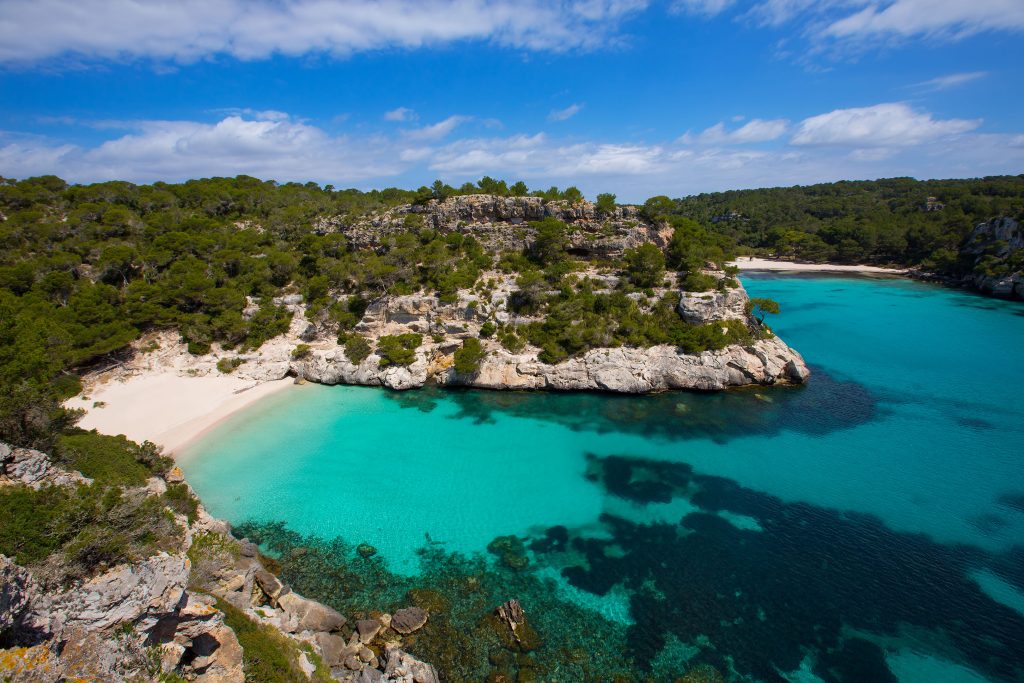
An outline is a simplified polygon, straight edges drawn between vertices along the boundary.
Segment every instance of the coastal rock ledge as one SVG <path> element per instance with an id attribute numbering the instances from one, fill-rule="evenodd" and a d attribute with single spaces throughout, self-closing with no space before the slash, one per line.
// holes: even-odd
<path id="1" fill-rule="evenodd" d="M 734 345 L 719 351 L 706 351 L 699 354 L 687 354 L 675 347 L 665 345 L 646 348 L 604 348 L 591 350 L 580 356 L 552 366 L 538 361 L 535 354 L 513 354 L 496 350 L 482 362 L 479 371 L 472 375 L 461 375 L 446 363 L 444 357 L 430 359 L 422 357 L 408 367 L 377 368 L 375 362 L 354 364 L 338 354 L 314 353 L 304 360 L 292 364 L 292 372 L 307 380 L 324 384 L 356 384 L 382 386 L 400 390 L 421 387 L 428 384 L 514 390 L 557 390 L 568 391 L 591 390 L 638 394 L 672 389 L 719 390 L 734 386 L 802 383 L 811 374 L 801 356 L 776 336 L 745 346 Z"/>
<path id="2" fill-rule="evenodd" d="M 234 377 L 259 383 L 292 376 L 315 383 L 381 386 L 401 391 L 429 385 L 511 390 L 600 391 L 635 394 L 681 389 L 711 391 L 750 385 L 801 384 L 811 376 L 802 356 L 750 315 L 748 294 L 737 280 L 711 291 L 684 291 L 677 285 L 678 313 L 687 323 L 704 325 L 745 323 L 751 340 L 693 354 L 673 345 L 657 345 L 644 348 L 623 346 L 594 348 L 553 365 L 540 360 L 541 349 L 528 344 L 514 353 L 482 330 L 495 323 L 518 327 L 539 319 L 510 311 L 507 301 L 517 288 L 513 277 L 493 271 L 484 275 L 496 283 L 489 295 L 461 289 L 453 301 L 441 301 L 437 295 L 421 293 L 380 298 L 370 303 L 353 331 L 367 341 L 367 355 L 353 363 L 339 339 L 339 327 L 318 313 L 311 314 L 297 293 L 274 301 L 294 314 L 289 331 L 269 341 L 257 350 L 240 354 L 214 344 L 209 354 L 191 355 L 175 332 L 154 333 L 136 342 L 136 353 L 115 371 L 116 379 L 147 372 L 173 371 L 184 376 L 220 375 L 220 364 L 229 363 Z M 408 365 L 383 365 L 378 343 L 384 336 L 415 334 L 421 341 Z M 455 353 L 467 338 L 479 339 L 483 355 L 474 373 L 460 373 L 455 370 Z M 619 279 L 616 275 L 590 272 L 596 291 L 613 292 Z M 632 294 L 645 307 L 673 290 L 667 287 L 653 290 L 650 295 Z M 724 280 L 722 271 L 706 270 L 707 275 Z M 98 376 L 87 378 L 93 382 L 109 378 Z"/>

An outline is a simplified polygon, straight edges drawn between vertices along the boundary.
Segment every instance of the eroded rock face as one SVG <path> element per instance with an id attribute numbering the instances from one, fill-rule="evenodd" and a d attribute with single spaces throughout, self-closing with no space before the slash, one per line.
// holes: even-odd
<path id="1" fill-rule="evenodd" d="M 735 320 L 744 321 L 748 317 L 745 308 L 749 300 L 744 289 L 740 288 L 728 288 L 723 291 L 716 290 L 701 292 L 681 292 L 680 302 L 678 308 L 678 312 L 687 323 L 700 325 L 719 320 Z"/>
<path id="2" fill-rule="evenodd" d="M 66 629 L 80 629 L 88 631 L 106 631 L 122 624 L 130 624 L 136 632 L 148 634 L 160 620 L 173 616 L 184 606 L 187 598 L 185 589 L 191 564 L 185 556 L 160 553 L 132 565 L 120 565 L 66 592 L 46 595 L 33 602 L 33 625 L 42 630 L 57 634 Z"/>
<path id="3" fill-rule="evenodd" d="M 79 473 L 65 470 L 54 464 L 46 453 L 26 448 L 13 448 L 7 444 L 0 443 L 0 485 L 9 484 L 24 484 L 36 489 L 51 485 L 62 486 L 77 484 L 89 484 L 93 481 L 85 477 Z"/>
<path id="4" fill-rule="evenodd" d="M 22 616 L 28 608 L 32 595 L 33 586 L 31 576 L 27 570 L 19 566 L 4 555 L 0 555 L 0 637 L 20 622 Z"/>
<path id="5" fill-rule="evenodd" d="M 776 336 L 744 346 L 734 345 L 720 351 L 687 354 L 672 346 L 599 348 L 552 366 L 539 361 L 537 348 L 514 355 L 492 340 L 482 341 L 488 354 L 474 375 L 458 375 L 452 368 L 452 354 L 457 347 L 449 339 L 477 335 L 481 324 L 490 318 L 512 320 L 504 307 L 509 285 L 501 282 L 492 299 L 470 306 L 467 299 L 444 305 L 434 296 L 414 295 L 379 301 L 360 324 L 359 330 L 371 338 L 414 331 L 424 334 L 423 346 L 417 352 L 416 361 L 407 367 L 379 367 L 379 357 L 373 353 L 357 365 L 349 361 L 340 349 L 314 350 L 308 357 L 292 363 L 292 370 L 301 377 L 324 384 L 357 384 L 407 389 L 431 383 L 497 389 L 593 390 L 627 393 L 643 393 L 673 389 L 717 390 L 751 384 L 801 383 L 810 376 L 803 358 Z M 689 323 L 700 324 L 731 320 L 747 321 L 747 294 L 741 286 L 720 291 L 682 293 L 679 311 Z M 444 341 L 434 344 L 427 332 L 444 332 Z"/>
<path id="6" fill-rule="evenodd" d="M 618 207 L 608 214 L 601 213 L 592 202 L 547 201 L 538 197 L 503 197 L 491 195 L 462 195 L 448 198 L 441 202 L 433 200 L 421 206 L 406 205 L 348 224 L 342 217 L 325 217 L 318 220 L 314 228 L 319 233 L 340 232 L 357 248 L 372 248 L 394 235 L 423 227 L 434 230 L 442 234 L 459 233 L 472 236 L 491 252 L 520 251 L 533 243 L 535 233 L 528 223 L 550 217 L 565 222 L 569 229 L 570 248 L 580 255 L 617 257 L 626 249 L 652 240 L 664 247 L 668 236 L 662 228 L 645 220 L 634 206 Z"/>

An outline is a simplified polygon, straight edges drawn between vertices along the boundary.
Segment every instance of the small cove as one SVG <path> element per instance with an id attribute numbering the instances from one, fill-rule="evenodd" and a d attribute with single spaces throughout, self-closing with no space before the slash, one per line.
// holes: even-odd
<path id="1" fill-rule="evenodd" d="M 304 538 L 373 544 L 379 552 L 379 571 L 403 586 L 462 571 L 453 559 L 425 561 L 424 548 L 436 555 L 501 559 L 486 549 L 498 536 L 520 536 L 530 565 L 525 574 L 498 567 L 506 584 L 536 592 L 536 603 L 565 600 L 567 618 L 547 628 L 571 630 L 572 620 L 599 619 L 621 642 L 627 664 L 650 676 L 703 661 L 756 680 L 779 680 L 779 672 L 797 672 L 810 656 L 818 679 L 857 680 L 858 665 L 913 681 L 915 671 L 974 671 L 990 680 L 1018 680 L 1024 664 L 1010 645 L 1024 637 L 1024 619 L 1014 608 L 1023 585 L 1024 418 L 1021 306 L 900 279 L 746 274 L 743 280 L 752 296 L 771 296 L 783 305 L 774 329 L 806 357 L 816 373 L 807 387 L 754 389 L 715 394 L 667 394 L 643 397 L 424 390 L 399 394 L 371 388 L 306 386 L 268 398 L 227 420 L 182 455 L 187 476 L 212 513 L 234 522 L 281 523 Z M 553 680 L 586 679 L 574 669 Z M 534 657 L 559 658 L 541 648 Z"/>

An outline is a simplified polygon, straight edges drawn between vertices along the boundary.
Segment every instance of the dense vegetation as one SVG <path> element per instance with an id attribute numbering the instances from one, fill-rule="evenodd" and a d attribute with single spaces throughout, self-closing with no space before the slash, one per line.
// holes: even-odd
<path id="1" fill-rule="evenodd" d="M 359 362 L 376 349 L 384 365 L 408 365 L 422 340 L 395 337 L 380 340 L 375 349 L 353 330 L 371 301 L 384 294 L 434 292 L 450 303 L 461 289 L 487 296 L 495 284 L 480 278 L 484 270 L 498 267 L 518 282 L 509 307 L 538 319 L 517 327 L 488 322 L 480 332 L 516 352 L 529 343 L 542 349 L 541 359 L 553 363 L 598 346 L 676 344 L 693 352 L 747 339 L 746 328 L 685 325 L 674 312 L 674 283 L 694 292 L 731 285 L 700 273 L 706 262 L 724 263 L 740 249 L 802 259 L 915 265 L 953 275 L 978 267 L 993 275 L 1016 265 L 1007 261 L 963 259 L 958 248 L 976 223 L 998 215 L 1023 216 L 1024 176 L 955 181 L 885 180 L 706 194 L 677 200 L 654 196 L 643 205 L 644 217 L 672 228 L 672 238 L 665 251 L 648 244 L 626 252 L 619 262 L 585 263 L 570 254 L 567 225 L 550 217 L 532 224 L 537 239 L 526 253 L 488 254 L 473 237 L 457 233 L 443 235 L 423 226 L 422 216 L 410 213 L 406 231 L 384 238 L 374 249 L 354 249 L 341 233 L 322 227 L 321 218 L 336 217 L 345 225 L 396 206 L 474 192 L 575 201 L 582 197 L 577 189 L 532 191 L 525 185 L 486 178 L 455 188 L 439 182 L 415 191 L 394 189 L 367 192 L 296 183 L 280 184 L 244 176 L 142 186 L 118 181 L 75 187 L 52 175 L 16 181 L 0 178 L 0 439 L 49 450 L 75 417 L 60 408 L 61 400 L 80 391 L 77 371 L 110 360 L 146 329 L 177 328 L 193 353 L 205 353 L 214 341 L 242 353 L 287 330 L 292 314 L 276 301 L 283 293 L 302 293 L 313 314 L 335 321 L 348 358 Z M 595 281 L 582 271 L 597 266 L 619 274 L 618 284 Z M 474 345 L 460 351 L 461 368 L 468 371 L 480 364 Z M 610 215 L 616 207 L 614 194 L 597 197 L 598 216 Z M 226 360 L 219 369 L 229 373 L 236 365 Z"/>
<path id="2" fill-rule="evenodd" d="M 26 486 L 0 486 L 0 509 L 5 510 L 0 529 L 0 553 L 34 569 L 35 576 L 46 585 L 58 585 L 92 574 L 119 563 L 140 559 L 161 550 L 172 550 L 181 544 L 183 529 L 166 509 L 191 517 L 195 514 L 198 503 L 184 484 L 172 484 L 162 496 L 147 496 L 139 487 L 150 477 L 165 471 L 170 463 L 151 442 L 140 446 L 124 438 L 73 430 L 57 439 L 53 460 L 65 469 L 78 470 L 93 480 L 92 484 L 69 487 L 55 486 L 34 490 Z"/>
<path id="3" fill-rule="evenodd" d="M 975 179 L 918 181 L 907 177 L 872 181 L 849 181 L 798 187 L 732 191 L 692 196 L 680 199 L 655 198 L 647 202 L 659 212 L 687 216 L 752 250 L 780 256 L 818 262 L 898 264 L 953 275 L 968 273 L 975 266 L 973 259 L 963 260 L 958 249 L 976 224 L 998 216 L 1024 218 L 1024 175 Z"/>
<path id="4" fill-rule="evenodd" d="M 323 217 L 337 217 L 345 225 L 387 208 L 470 192 L 518 196 L 531 194 L 525 184 L 484 179 L 455 189 L 442 183 L 415 191 L 393 189 L 365 192 L 291 183 L 281 185 L 244 176 L 142 186 L 118 181 L 75 187 L 52 175 L 16 181 L 0 178 L 0 440 L 51 451 L 55 436 L 74 423 L 74 416 L 61 409 L 59 401 L 80 391 L 77 371 L 116 359 L 116 353 L 148 329 L 177 328 L 193 354 L 206 353 L 213 342 L 242 353 L 287 330 L 292 315 L 278 297 L 286 293 L 302 293 L 313 316 L 326 316 L 338 325 L 346 356 L 357 362 L 371 353 L 368 341 L 351 332 L 372 300 L 382 295 L 431 291 L 450 303 L 459 289 L 479 288 L 481 273 L 499 260 L 501 268 L 518 276 L 523 286 L 518 305 L 546 319 L 528 329 L 488 329 L 509 348 L 518 349 L 528 341 L 546 349 L 544 359 L 554 361 L 598 345 L 645 344 L 675 341 L 693 350 L 723 345 L 722 332 L 687 329 L 671 311 L 672 302 L 641 307 L 629 294 L 661 285 L 667 267 L 685 271 L 731 255 L 729 240 L 677 216 L 664 217 L 676 224 L 677 238 L 666 255 L 651 245 L 630 251 L 621 267 L 626 278 L 616 292 L 596 294 L 573 273 L 586 266 L 567 255 L 567 225 L 551 218 L 536 223 L 537 242 L 528 253 L 488 254 L 473 237 L 457 233 L 443 235 L 424 227 L 420 214 L 408 214 L 405 231 L 385 238 L 373 249 L 353 249 L 342 234 L 322 227 Z M 404 336 L 382 338 L 376 346 L 382 365 L 409 365 L 421 340 Z M 547 200 L 581 200 L 579 190 L 552 188 L 531 193 Z M 615 195 L 600 195 L 598 209 L 605 214 L 615 211 Z M 473 365 L 472 349 L 462 352 L 462 367 Z M 238 363 L 225 359 L 217 368 L 231 373 Z"/>

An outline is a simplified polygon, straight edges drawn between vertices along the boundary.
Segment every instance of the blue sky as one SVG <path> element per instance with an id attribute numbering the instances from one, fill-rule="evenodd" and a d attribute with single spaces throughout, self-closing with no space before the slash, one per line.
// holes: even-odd
<path id="1" fill-rule="evenodd" d="M 457 185 L 484 175 L 525 181 L 532 187 L 575 184 L 590 196 L 607 190 L 630 202 L 654 195 L 903 175 L 925 178 L 1024 173 L 1024 0 L 378 0 L 371 2 L 308 0 L 0 0 L 0 175 L 12 178 L 53 172 L 77 183 L 115 178 L 142 182 L 245 173 L 260 177 L 358 187 L 419 186 L 440 178 Z"/>

